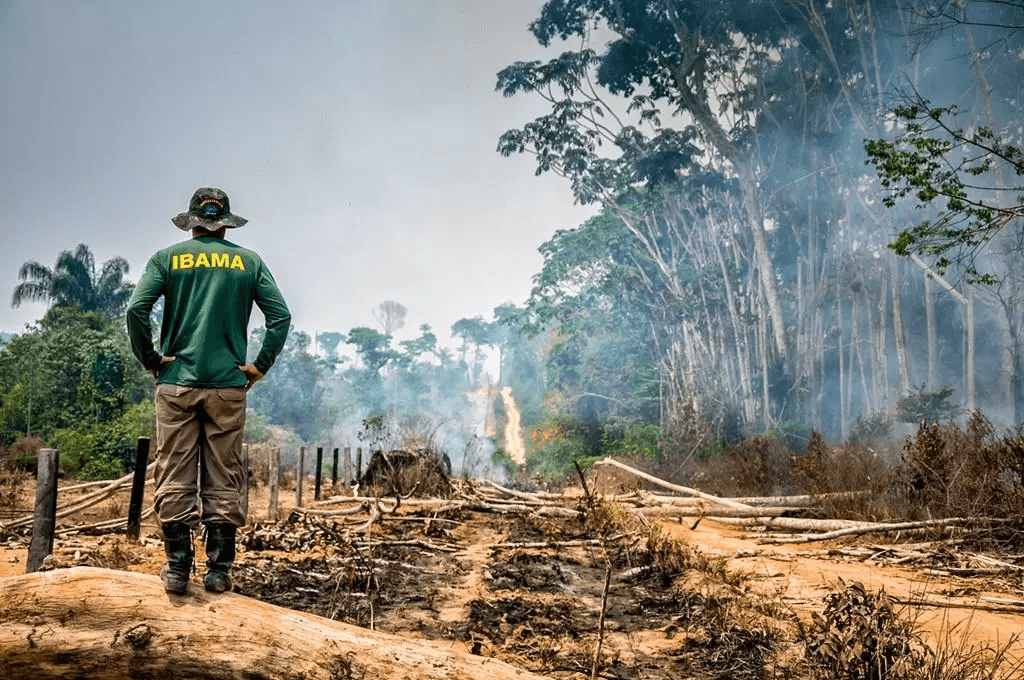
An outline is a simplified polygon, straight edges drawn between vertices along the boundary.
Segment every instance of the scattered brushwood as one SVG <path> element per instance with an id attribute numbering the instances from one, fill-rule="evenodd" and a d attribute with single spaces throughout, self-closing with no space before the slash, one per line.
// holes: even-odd
<path id="1" fill-rule="evenodd" d="M 915 436 L 906 439 L 903 449 L 903 459 L 898 471 L 902 498 L 910 518 L 953 516 L 992 516 L 1012 518 L 1024 518 L 1024 438 L 1019 434 L 998 437 L 989 421 L 980 412 L 974 411 L 963 428 L 952 420 L 946 424 L 922 422 Z"/>
<path id="2" fill-rule="evenodd" d="M 873 521 L 900 518 L 897 497 L 893 490 L 895 474 L 887 456 L 859 442 L 841 445 L 827 445 L 820 433 L 814 432 L 809 441 L 806 453 L 793 457 L 792 474 L 802 490 L 819 498 L 819 506 L 827 516 Z"/>
<path id="3" fill-rule="evenodd" d="M 284 521 L 270 523 L 256 522 L 239 534 L 239 545 L 249 551 L 298 551 L 307 552 L 314 549 L 322 550 L 347 544 L 350 539 L 349 531 L 335 522 L 298 512 L 292 512 Z"/>
<path id="4" fill-rule="evenodd" d="M 470 602 L 470 625 L 461 633 L 474 652 L 518 660 L 535 672 L 550 674 L 572 673 L 592 677 L 724 677 L 755 680 L 770 677 L 770 669 L 778 660 L 778 645 L 784 625 L 765 625 L 766 618 L 741 587 L 744 575 L 728 570 L 724 559 L 710 558 L 683 542 L 670 537 L 635 512 L 584 491 L 578 520 L 526 515 L 508 525 L 507 542 L 495 545 L 484 582 L 489 591 Z M 656 630 L 676 644 L 663 656 L 645 656 L 622 644 L 622 632 Z M 605 622 L 609 611 L 615 611 L 616 622 L 610 629 Z"/>
<path id="5" fill-rule="evenodd" d="M 727 678 L 731 680 L 765 680 L 771 677 L 769 667 L 773 665 L 777 637 L 771 630 L 731 626 L 721 630 L 714 630 L 704 636 L 689 637 L 678 652 L 687 660 L 680 669 L 690 677 Z"/>
<path id="6" fill-rule="evenodd" d="M 448 538 L 435 526 L 441 521 L 389 523 L 377 527 L 371 540 L 334 520 L 294 512 L 285 520 L 275 523 L 256 523 L 239 535 L 240 554 L 233 573 L 236 592 L 282 606 L 373 629 L 378 619 L 393 608 L 413 604 L 439 589 L 447 575 L 439 570 L 426 575 L 424 564 L 456 550 L 455 546 L 437 541 Z"/>
<path id="7" fill-rule="evenodd" d="M 138 552 L 134 551 L 123 536 L 108 536 L 93 544 L 72 540 L 64 540 L 58 549 L 44 559 L 39 571 L 47 571 L 81 566 L 121 570 L 125 570 L 134 565 L 140 564 L 145 560 Z"/>
<path id="8" fill-rule="evenodd" d="M 706 494 L 695 489 L 674 485 L 637 470 L 631 470 L 634 474 L 665 487 L 684 493 L 694 494 L 699 500 L 709 503 L 702 507 L 698 518 L 710 518 L 720 522 L 755 530 L 767 530 L 805 533 L 788 535 L 772 534 L 765 536 L 770 541 L 779 543 L 816 541 L 868 534 L 888 533 L 902 536 L 928 534 L 935 536 L 948 536 L 970 532 L 981 537 L 1002 530 L 1019 534 L 1020 515 L 1007 518 L 988 516 L 951 517 L 918 521 L 868 522 L 854 520 L 787 517 L 771 513 L 765 508 L 758 508 L 756 500 L 749 499 L 723 498 Z M 863 492 L 840 492 L 822 497 L 829 500 L 840 499 L 848 495 L 855 498 Z M 616 461 L 607 461 L 624 470 L 632 469 Z M 741 517 L 734 516 L 737 509 L 744 510 Z M 773 502 L 785 502 L 785 498 L 772 498 Z M 693 515 L 689 512 L 680 512 L 679 516 Z"/>
<path id="9" fill-rule="evenodd" d="M 655 579 L 665 586 L 670 585 L 674 579 L 690 571 L 699 571 L 720 583 L 732 586 L 739 586 L 743 579 L 742 574 L 729 570 L 725 558 L 711 557 L 681 541 L 667 536 L 656 527 L 652 527 L 634 557 L 635 567 L 628 573 L 638 579 Z"/>
<path id="10" fill-rule="evenodd" d="M 387 451 L 381 449 L 374 451 L 359 482 L 360 492 L 372 495 L 409 497 L 413 495 L 437 497 L 450 497 L 452 492 L 450 480 L 451 470 L 450 462 L 445 454 L 433 448 L 423 448 L 408 450 L 398 449 Z"/>
<path id="11" fill-rule="evenodd" d="M 850 583 L 844 590 L 831 593 L 826 597 L 826 608 L 822 614 L 815 613 L 812 626 L 801 631 L 806 651 L 806 666 L 814 680 L 916 680 L 927 676 L 925 672 L 935 654 L 924 642 L 895 600 L 882 591 L 873 593 L 859 583 Z"/>
<path id="12" fill-rule="evenodd" d="M 761 435 L 748 438 L 731 446 L 723 451 L 695 459 L 680 475 L 686 485 L 700 488 L 719 496 L 783 495 L 796 493 L 797 489 L 791 474 L 791 464 L 792 452 L 779 438 Z"/>
<path id="13" fill-rule="evenodd" d="M 271 555 L 257 558 L 246 557 L 240 560 L 233 570 L 234 592 L 258 599 L 265 602 L 355 625 L 370 627 L 374 612 L 381 610 L 381 584 L 394 584 L 401 573 L 384 565 L 363 564 L 359 559 L 345 560 L 339 557 L 309 557 L 294 561 Z"/>

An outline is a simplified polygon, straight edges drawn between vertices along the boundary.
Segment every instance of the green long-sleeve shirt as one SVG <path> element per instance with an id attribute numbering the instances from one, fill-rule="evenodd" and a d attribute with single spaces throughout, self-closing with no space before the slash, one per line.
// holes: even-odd
<path id="1" fill-rule="evenodd" d="M 150 259 L 129 303 L 127 314 L 127 326 L 133 352 L 147 369 L 159 368 L 158 383 L 200 387 L 240 387 L 247 383 L 246 377 L 237 367 L 246 363 L 248 324 L 254 302 L 266 318 L 266 332 L 260 352 L 253 364 L 262 374 L 267 372 L 283 347 L 289 331 L 291 316 L 283 297 L 267 266 L 257 254 L 230 242 L 210 236 L 203 236 L 176 244 L 157 253 Z M 153 345 L 150 315 L 155 302 L 164 295 L 164 307 L 159 354 Z M 161 365 L 161 355 L 175 357 L 174 361 Z"/>

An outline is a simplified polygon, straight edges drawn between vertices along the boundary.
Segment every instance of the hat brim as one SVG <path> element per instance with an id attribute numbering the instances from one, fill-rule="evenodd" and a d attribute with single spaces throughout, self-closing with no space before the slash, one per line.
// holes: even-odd
<path id="1" fill-rule="evenodd" d="M 222 216 L 215 220 L 209 220 L 201 217 L 190 212 L 183 212 L 172 218 L 172 223 L 180 229 L 185 231 L 189 231 L 196 228 L 202 229 L 208 231 L 216 231 L 223 227 L 230 228 L 235 228 L 240 227 L 247 223 L 247 220 L 231 213 Z"/>

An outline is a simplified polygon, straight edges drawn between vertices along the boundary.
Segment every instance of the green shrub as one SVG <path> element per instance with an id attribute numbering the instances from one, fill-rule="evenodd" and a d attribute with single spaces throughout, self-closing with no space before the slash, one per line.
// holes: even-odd
<path id="1" fill-rule="evenodd" d="M 113 479 L 121 476 L 126 473 L 123 459 L 119 457 L 114 457 L 108 454 L 102 453 L 91 456 L 79 472 L 78 476 L 84 479 L 92 479 L 96 480 Z"/>
<path id="2" fill-rule="evenodd" d="M 851 430 L 847 440 L 851 443 L 856 443 L 868 445 L 876 445 L 890 439 L 893 431 L 893 420 L 884 412 L 878 412 L 863 416 L 859 416 Z"/>
<path id="3" fill-rule="evenodd" d="M 248 443 L 256 443 L 264 441 L 267 437 L 268 433 L 268 424 L 266 418 L 261 414 L 252 412 L 247 414 L 243 434 L 243 440 Z"/>
<path id="4" fill-rule="evenodd" d="M 887 595 L 884 590 L 873 593 L 857 582 L 849 584 L 844 591 L 833 592 L 826 597 L 827 605 L 822 615 L 816 615 L 812 627 L 804 632 L 804 644 L 807 652 L 806 661 L 813 678 L 824 680 L 843 678 L 870 680 L 911 680 L 924 677 L 935 655 L 924 643 L 913 623 L 897 605 L 897 601 Z"/>
<path id="5" fill-rule="evenodd" d="M 797 453 L 806 451 L 813 430 L 807 424 L 796 421 L 783 421 L 777 426 L 765 432 L 762 436 L 778 440 L 791 451 Z"/>
<path id="6" fill-rule="evenodd" d="M 587 455 L 584 438 L 574 431 L 572 418 L 565 414 L 556 413 L 548 416 L 540 423 L 531 429 L 528 437 L 527 468 L 530 473 L 550 479 L 564 477 L 574 471 L 573 461 Z"/>
<path id="7" fill-rule="evenodd" d="M 922 422 L 936 422 L 953 418 L 959 412 L 959 406 L 948 402 L 954 391 L 952 387 L 946 387 L 931 391 L 922 386 L 915 386 L 911 392 L 897 401 L 896 410 L 896 417 L 900 422 L 918 424 Z"/>
<path id="8" fill-rule="evenodd" d="M 495 444 L 494 452 L 492 453 L 491 460 L 492 465 L 503 469 L 508 473 L 509 477 L 514 477 L 517 470 L 517 466 L 508 453 L 507 453 L 500 445 Z"/>
<path id="9" fill-rule="evenodd" d="M 106 422 L 56 430 L 50 438 L 51 443 L 59 450 L 61 468 L 66 473 L 89 479 L 105 479 L 119 476 L 134 468 L 138 437 L 154 437 L 155 417 L 153 402 L 145 401 L 130 406 L 116 419 Z"/>
<path id="10" fill-rule="evenodd" d="M 573 461 L 585 457 L 585 448 L 581 438 L 573 438 L 568 440 L 552 441 L 546 443 L 529 454 L 527 460 L 528 470 L 533 474 L 547 478 L 563 478 L 574 472 Z"/>
<path id="11" fill-rule="evenodd" d="M 629 423 L 622 430 L 621 437 L 616 437 L 610 428 L 606 427 L 602 449 L 603 455 L 613 455 L 617 453 L 623 453 L 651 459 L 663 458 L 667 447 L 670 443 L 670 438 L 662 432 L 657 425 L 643 423 Z"/>
<path id="12" fill-rule="evenodd" d="M 78 476 L 93 454 L 95 438 L 92 426 L 87 428 L 61 429 L 55 431 L 48 439 L 48 443 L 58 449 L 60 468 L 65 474 Z"/>

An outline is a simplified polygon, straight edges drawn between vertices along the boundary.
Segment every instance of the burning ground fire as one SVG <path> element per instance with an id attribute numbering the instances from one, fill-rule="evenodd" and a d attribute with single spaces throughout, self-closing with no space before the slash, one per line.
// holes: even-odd
<path id="1" fill-rule="evenodd" d="M 492 400 L 499 395 L 506 414 L 506 421 L 502 438 L 504 450 L 516 465 L 526 465 L 525 445 L 522 432 L 520 412 L 516 405 L 510 385 L 499 388 L 481 388 L 476 391 L 477 400 L 486 405 L 484 424 L 485 435 L 491 437 L 497 435 L 497 427 L 493 420 Z"/>

